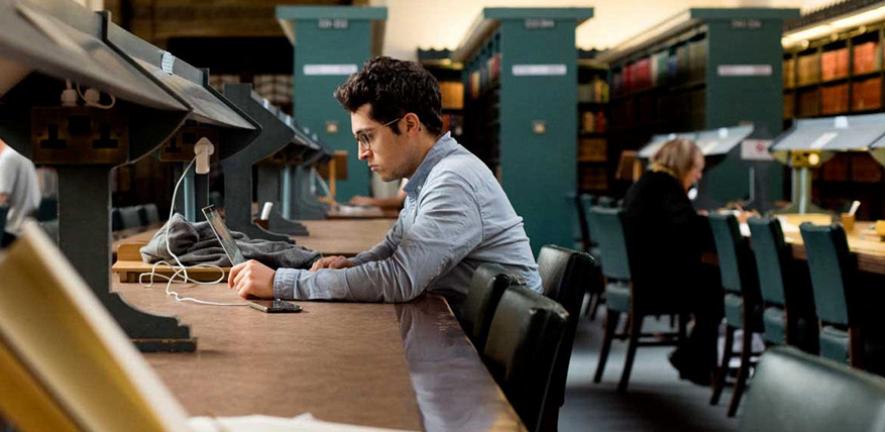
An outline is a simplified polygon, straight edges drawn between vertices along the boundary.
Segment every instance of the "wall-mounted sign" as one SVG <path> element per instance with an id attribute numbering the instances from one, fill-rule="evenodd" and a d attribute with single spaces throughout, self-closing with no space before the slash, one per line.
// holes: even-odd
<path id="1" fill-rule="evenodd" d="M 556 24 L 554 20 L 550 19 L 524 19 L 524 27 L 527 29 L 545 29 L 554 28 Z"/>
<path id="2" fill-rule="evenodd" d="M 567 68 L 565 64 L 519 64 L 512 66 L 512 72 L 513 76 L 561 76 L 566 75 Z"/>
<path id="3" fill-rule="evenodd" d="M 325 18 L 327 19 L 318 19 L 318 29 L 347 29 L 349 26 L 349 22 L 347 19 L 343 19 L 339 18 L 333 19 Z"/>
<path id="4" fill-rule="evenodd" d="M 718 76 L 729 77 L 763 76 L 771 76 L 773 73 L 773 69 L 772 65 L 766 64 L 738 64 L 734 65 L 719 65 L 717 69 Z"/>
<path id="5" fill-rule="evenodd" d="M 772 142 L 771 140 L 751 139 L 747 139 L 741 142 L 741 159 L 745 160 L 768 161 L 774 160 L 768 149 Z"/>
<path id="6" fill-rule="evenodd" d="M 334 76 L 343 75 L 345 76 L 353 74 L 357 72 L 358 68 L 356 64 L 308 64 L 303 67 L 304 75 L 313 76 Z"/>

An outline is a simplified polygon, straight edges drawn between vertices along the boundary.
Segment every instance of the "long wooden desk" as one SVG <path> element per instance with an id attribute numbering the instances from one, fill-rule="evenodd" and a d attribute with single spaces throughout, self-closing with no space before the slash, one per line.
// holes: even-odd
<path id="1" fill-rule="evenodd" d="M 443 298 L 427 294 L 408 304 L 361 304 L 322 302 L 300 302 L 305 312 L 294 314 L 267 315 L 247 307 L 217 307 L 175 302 L 163 294 L 162 287 L 150 288 L 118 283 L 115 287 L 127 301 L 148 311 L 176 315 L 190 326 L 199 343 L 197 353 L 150 353 L 145 357 L 191 415 L 235 416 L 257 414 L 291 417 L 308 411 L 321 420 L 400 429 L 443 431 L 525 430 L 518 418 L 461 329 Z M 178 285 L 178 291 L 200 299 L 225 302 L 241 301 L 223 285 L 193 287 Z"/>
<path id="2" fill-rule="evenodd" d="M 849 248 L 857 257 L 859 270 L 865 272 L 885 275 L 885 243 L 870 229 L 875 223 L 860 221 L 855 223 L 854 229 L 846 232 Z M 782 225 L 785 240 L 792 248 L 792 254 L 795 259 L 806 260 L 807 258 L 801 234 L 798 230 L 799 225 L 806 220 L 816 224 L 828 224 L 831 218 L 827 215 L 790 215 L 783 218 Z M 749 228 L 745 225 L 740 229 L 745 236 L 749 236 Z"/>
<path id="3" fill-rule="evenodd" d="M 352 256 L 369 249 L 381 241 L 396 219 L 369 219 L 341 220 L 328 220 L 306 221 L 302 222 L 310 232 L 310 236 L 296 236 L 292 237 L 298 244 L 317 251 L 325 255 L 337 255 Z M 116 252 L 120 245 L 128 243 L 147 244 L 159 228 L 155 228 L 126 237 L 121 238 L 113 242 L 113 250 Z"/>
<path id="4" fill-rule="evenodd" d="M 865 272 L 881 274 L 885 275 L 885 242 L 881 241 L 869 228 L 874 224 L 871 222 L 857 222 L 854 229 L 846 232 L 849 248 L 857 257 L 858 269 Z M 792 246 L 793 254 L 794 258 L 805 260 L 807 258 L 800 232 L 784 232 L 785 241 Z"/>

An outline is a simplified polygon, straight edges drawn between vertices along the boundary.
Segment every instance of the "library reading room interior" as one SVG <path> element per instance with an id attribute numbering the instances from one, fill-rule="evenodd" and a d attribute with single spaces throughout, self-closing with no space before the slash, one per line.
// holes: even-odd
<path id="1" fill-rule="evenodd" d="M 63 431 L 545 431 L 722 431 L 885 432 L 885 0 L 0 0 L 0 432 Z"/>

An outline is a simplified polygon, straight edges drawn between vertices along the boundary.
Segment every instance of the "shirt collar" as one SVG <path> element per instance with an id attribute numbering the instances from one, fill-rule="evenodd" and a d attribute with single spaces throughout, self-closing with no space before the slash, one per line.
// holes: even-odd
<path id="1" fill-rule="evenodd" d="M 422 188 L 430 172 L 435 166 L 438 163 L 452 151 L 456 149 L 458 143 L 451 136 L 449 131 L 435 142 L 403 189 L 410 197 L 415 198 Z"/>

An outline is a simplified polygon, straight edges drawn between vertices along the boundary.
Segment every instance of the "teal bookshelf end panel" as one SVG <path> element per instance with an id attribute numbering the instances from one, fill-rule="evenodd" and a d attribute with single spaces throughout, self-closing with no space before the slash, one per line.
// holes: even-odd
<path id="1" fill-rule="evenodd" d="M 506 20 L 501 23 L 500 36 L 501 64 L 500 117 L 500 160 L 502 184 L 516 210 L 525 219 L 525 227 L 535 253 L 545 244 L 570 245 L 572 240 L 572 225 L 576 218 L 573 198 L 576 188 L 577 78 L 576 74 L 575 21 L 558 21 L 548 28 L 529 28 L 524 20 Z"/>
<path id="2" fill-rule="evenodd" d="M 780 17 L 746 19 L 742 18 L 712 19 L 706 22 L 707 29 L 708 59 L 706 74 L 707 87 L 705 125 L 707 129 L 750 123 L 771 136 L 776 136 L 782 129 L 783 98 L 782 91 L 782 49 L 780 43 L 783 21 Z M 718 197 L 723 202 L 748 196 L 750 184 L 750 166 L 754 165 L 756 180 L 764 179 L 768 198 L 782 199 L 783 183 L 783 167 L 776 163 L 754 164 L 736 158 L 728 158 L 707 173 L 708 179 L 705 183 L 711 196 Z"/>
<path id="3" fill-rule="evenodd" d="M 348 201 L 353 195 L 368 195 L 370 190 L 370 172 L 364 162 L 358 160 L 357 147 L 351 132 L 350 115 L 333 96 L 335 89 L 351 75 L 361 69 L 366 60 L 372 57 L 375 40 L 375 26 L 386 19 L 387 13 L 386 8 L 370 7 L 337 7 L 277 6 L 276 15 L 287 34 L 294 44 L 294 66 L 293 113 L 296 120 L 329 145 L 332 151 L 347 151 L 347 178 L 337 181 L 336 199 L 341 202 Z"/>

